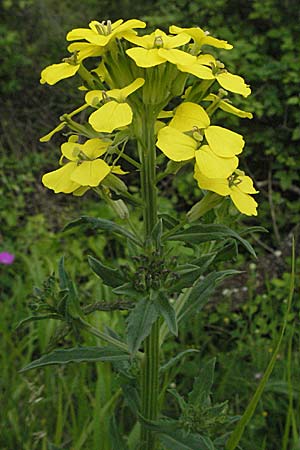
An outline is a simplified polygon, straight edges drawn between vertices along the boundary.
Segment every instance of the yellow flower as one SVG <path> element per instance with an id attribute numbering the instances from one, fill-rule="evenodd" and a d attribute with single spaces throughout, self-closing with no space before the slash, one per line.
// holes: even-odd
<path id="1" fill-rule="evenodd" d="M 198 130 L 203 136 L 203 133 L 209 146 L 216 155 L 223 158 L 229 158 L 241 153 L 244 146 L 244 141 L 241 135 L 232 131 L 219 126 L 210 126 L 210 119 L 204 108 L 197 104 L 190 102 L 182 102 L 177 108 L 173 119 L 170 121 L 169 126 L 183 132 L 188 132 Z"/>
<path id="2" fill-rule="evenodd" d="M 184 45 L 190 41 L 191 37 L 186 34 L 182 33 L 176 36 L 169 36 L 161 30 L 157 29 L 151 34 L 143 36 L 134 36 L 126 37 L 126 39 L 132 43 L 137 45 L 137 47 L 126 50 L 126 52 L 135 62 L 140 67 L 153 67 L 164 63 L 167 61 L 175 65 L 179 64 L 188 65 L 196 61 L 196 57 L 176 48 Z"/>
<path id="3" fill-rule="evenodd" d="M 253 215 L 257 216 L 257 202 L 248 194 L 253 194 L 258 193 L 253 186 L 253 182 L 250 177 L 244 175 L 244 172 L 238 170 L 230 176 L 225 178 L 221 177 L 215 179 L 206 177 L 199 169 L 196 165 L 194 176 L 200 188 L 214 192 L 222 196 L 230 196 L 237 209 L 242 213 L 250 216 Z"/>
<path id="4" fill-rule="evenodd" d="M 200 47 L 204 45 L 209 45 L 214 47 L 228 50 L 234 47 L 226 41 L 215 38 L 211 36 L 200 28 L 198 27 L 187 28 L 183 28 L 173 25 L 169 27 L 169 32 L 172 34 L 178 34 L 183 33 L 187 34 L 192 37 L 195 43 Z"/>
<path id="5" fill-rule="evenodd" d="M 215 177 L 216 173 L 224 177 L 228 176 L 238 167 L 238 159 L 236 156 L 228 157 L 220 157 L 207 145 L 201 145 L 201 141 L 198 139 L 197 132 L 190 136 L 170 126 L 167 126 L 159 130 L 158 134 L 157 147 L 170 159 L 174 161 L 187 161 L 194 158 L 196 159 L 196 165 L 204 172 L 207 177 Z"/>
<path id="6" fill-rule="evenodd" d="M 110 133 L 116 129 L 128 125 L 132 122 L 133 114 L 131 107 L 126 101 L 127 97 L 141 87 L 146 81 L 142 78 L 138 78 L 127 86 L 121 89 L 114 89 L 106 91 L 94 90 L 87 93 L 85 97 L 86 103 L 92 106 L 96 107 L 100 102 L 104 101 L 104 104 L 89 116 L 89 122 L 94 129 L 99 132 L 106 132 Z"/>
<path id="7" fill-rule="evenodd" d="M 51 189 L 56 193 L 62 192 L 67 193 L 73 193 L 76 195 L 81 195 L 90 187 L 98 186 L 101 182 L 111 171 L 111 167 L 104 161 L 98 158 L 106 152 L 111 141 L 104 141 L 97 138 L 87 140 L 84 144 L 69 141 L 61 145 L 62 157 L 64 157 L 69 161 L 59 169 L 48 173 L 43 176 L 42 181 L 45 186 Z M 82 189 L 84 187 L 87 189 Z"/>
<path id="8" fill-rule="evenodd" d="M 99 47 L 86 43 L 73 43 L 68 47 L 68 51 L 74 54 L 68 58 L 65 58 L 63 63 L 53 64 L 45 68 L 41 73 L 41 78 L 40 83 L 43 84 L 48 83 L 46 84 L 53 85 L 59 81 L 71 77 L 77 73 L 83 60 L 89 57 L 95 57 L 99 56 L 103 53 Z"/>
<path id="9" fill-rule="evenodd" d="M 83 39 L 97 46 L 102 47 L 106 46 L 112 38 L 126 38 L 137 33 L 132 29 L 137 28 L 145 28 L 146 24 L 140 20 L 132 19 L 124 22 L 121 18 L 112 24 L 111 21 L 104 22 L 92 21 L 89 24 L 89 28 L 80 28 L 72 30 L 68 33 L 66 38 L 68 41 L 81 40 Z"/>
<path id="10" fill-rule="evenodd" d="M 177 66 L 180 71 L 189 73 L 201 79 L 210 80 L 216 80 L 225 90 L 242 95 L 245 97 L 249 96 L 251 92 L 249 85 L 247 85 L 242 77 L 230 73 L 225 69 L 223 64 L 216 61 L 212 55 L 208 54 L 204 54 L 197 57 L 193 63 L 185 65 L 184 63 L 177 64 Z"/>

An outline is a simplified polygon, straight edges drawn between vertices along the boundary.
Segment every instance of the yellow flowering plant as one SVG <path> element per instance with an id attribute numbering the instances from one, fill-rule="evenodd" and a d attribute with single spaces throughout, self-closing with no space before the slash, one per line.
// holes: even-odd
<path id="1" fill-rule="evenodd" d="M 41 304 L 38 319 L 48 317 L 67 322 L 70 332 L 76 330 L 76 335 L 86 331 L 100 338 L 106 345 L 94 347 L 78 347 L 56 350 L 27 365 L 23 371 L 51 364 L 87 361 L 118 362 L 115 366 L 125 398 L 138 425 L 127 444 L 116 433 L 111 448 L 154 450 L 183 448 L 208 450 L 224 448 L 231 418 L 226 415 L 226 404 L 211 406 L 210 390 L 213 381 L 214 359 L 204 364 L 187 400 L 174 389 L 168 394 L 165 387 L 171 383 L 172 366 L 192 351 L 197 355 L 198 349 L 189 349 L 164 361 L 163 342 L 172 335 L 177 336 L 180 323 L 201 310 L 218 283 L 238 271 L 231 269 L 217 271 L 215 260 L 221 260 L 225 249 L 242 245 L 254 256 L 254 251 L 250 244 L 236 232 L 218 220 L 230 201 L 241 214 L 257 216 L 257 204 L 252 195 L 257 193 L 249 176 L 239 169 L 239 159 L 245 144 L 243 137 L 236 131 L 227 129 L 218 119 L 218 110 L 244 118 L 252 118 L 252 113 L 237 108 L 227 97 L 229 92 L 247 97 L 251 89 L 240 76 L 230 73 L 214 55 L 219 50 L 232 50 L 232 45 L 209 35 L 198 27 L 186 28 L 171 26 L 168 33 L 159 29 L 148 34 L 143 30 L 147 25 L 139 20 L 119 20 L 113 23 L 92 21 L 87 28 L 74 29 L 67 34 L 69 57 L 44 69 L 41 74 L 41 83 L 51 85 L 73 76 L 78 76 L 78 97 L 82 97 L 77 109 L 61 116 L 59 125 L 40 140 L 45 143 L 60 131 L 67 137 L 62 145 L 59 166 L 42 177 L 43 185 L 55 192 L 83 196 L 91 189 L 114 210 L 115 220 L 83 216 L 70 223 L 66 228 L 89 227 L 110 233 L 121 238 L 125 248 L 130 244 L 127 269 L 114 262 L 114 269 L 90 255 L 88 264 L 105 285 L 109 286 L 113 297 L 112 309 L 117 309 L 120 303 L 128 305 L 127 328 L 124 337 L 94 328 L 84 316 L 84 298 L 79 299 L 73 281 L 69 278 L 62 259 L 59 266 L 59 291 L 56 302 Z M 180 220 L 160 209 L 161 179 L 181 176 L 182 166 L 193 172 L 200 200 Z M 168 418 L 162 414 L 170 394 L 178 403 L 178 414 Z M 139 182 L 139 190 L 131 189 L 128 180 L 135 174 Z M 219 429 L 218 437 L 212 433 L 212 423 Z M 207 217 L 215 217 L 210 224 Z M 209 48 L 214 48 L 213 55 L 209 53 Z"/>

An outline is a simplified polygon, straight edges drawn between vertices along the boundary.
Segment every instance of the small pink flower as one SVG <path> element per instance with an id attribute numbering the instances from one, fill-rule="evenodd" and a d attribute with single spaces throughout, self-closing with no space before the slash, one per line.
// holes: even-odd
<path id="1" fill-rule="evenodd" d="M 12 264 L 16 256 L 8 252 L 1 252 L 0 255 L 0 264 L 3 264 L 8 265 Z"/>

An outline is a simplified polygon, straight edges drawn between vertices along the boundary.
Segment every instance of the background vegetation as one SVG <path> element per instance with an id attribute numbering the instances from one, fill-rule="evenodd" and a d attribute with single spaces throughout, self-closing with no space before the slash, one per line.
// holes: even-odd
<path id="1" fill-rule="evenodd" d="M 228 400 L 232 414 L 242 413 L 262 374 L 279 332 L 289 285 L 289 262 L 291 233 L 298 234 L 297 228 L 300 217 L 300 163 L 299 26 L 300 12 L 297 0 L 274 0 L 243 2 L 233 0 L 151 1 L 65 0 L 3 0 L 0 7 L 1 92 L 0 119 L 1 178 L 0 193 L 0 251 L 10 251 L 17 256 L 12 266 L 0 266 L 2 314 L 0 319 L 2 335 L 0 347 L 2 377 L 0 386 L 2 395 L 0 446 L 3 450 L 66 449 L 109 449 L 109 417 L 120 396 L 109 366 L 69 366 L 62 369 L 49 369 L 22 376 L 16 372 L 33 357 L 52 347 L 54 332 L 56 341 L 62 342 L 54 323 L 33 324 L 18 332 L 14 331 L 16 323 L 25 316 L 32 301 L 32 286 L 40 286 L 56 268 L 59 257 L 65 253 L 67 267 L 84 294 L 87 303 L 92 299 L 110 300 L 109 294 L 91 274 L 84 261 L 86 254 L 105 255 L 108 259 L 118 252 L 118 243 L 95 235 L 84 235 L 79 238 L 73 233 L 60 233 L 64 224 L 81 213 L 109 218 L 109 212 L 89 194 L 83 200 L 47 192 L 40 184 L 41 174 L 52 168 L 58 157 L 59 136 L 50 145 L 40 144 L 38 138 L 56 125 L 57 119 L 66 109 L 71 110 L 76 103 L 71 87 L 77 85 L 75 80 L 62 81 L 54 89 L 39 85 L 40 70 L 48 64 L 60 61 L 64 54 L 66 32 L 74 27 L 86 26 L 91 19 L 142 18 L 154 27 L 166 28 L 173 23 L 183 26 L 199 26 L 234 44 L 234 51 L 221 54 L 231 72 L 243 75 L 252 88 L 253 93 L 246 102 L 240 99 L 240 106 L 254 113 L 254 119 L 242 121 L 234 118 L 227 125 L 245 134 L 247 145 L 243 165 L 255 180 L 260 191 L 258 219 L 247 219 L 244 223 L 264 225 L 270 233 L 256 238 L 258 260 L 250 262 L 241 254 L 237 260 L 246 273 L 225 286 L 208 308 L 181 332 L 177 344 L 183 349 L 189 346 L 202 348 L 201 360 L 217 355 L 218 364 L 214 392 L 216 401 Z M 299 381 L 300 371 L 299 336 L 299 294 L 294 301 L 288 332 L 274 372 L 243 442 L 244 450 L 276 450 L 299 449 Z M 164 188 L 180 213 L 197 201 L 197 189 L 191 177 L 185 175 L 177 179 L 174 190 L 169 181 Z M 184 391 L 188 389 L 199 368 L 199 360 L 190 358 L 174 372 L 174 378 Z M 93 321 L 109 325 L 117 324 L 118 319 L 114 314 L 97 313 Z M 170 202 L 166 200 L 166 208 L 170 208 Z M 172 342 L 167 351 L 172 352 Z"/>

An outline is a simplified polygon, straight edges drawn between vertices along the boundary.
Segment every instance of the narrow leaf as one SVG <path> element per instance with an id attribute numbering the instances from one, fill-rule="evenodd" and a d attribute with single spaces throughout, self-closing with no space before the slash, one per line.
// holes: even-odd
<path id="1" fill-rule="evenodd" d="M 128 321 L 128 345 L 130 351 L 134 356 L 144 339 L 149 335 L 153 324 L 158 316 L 157 310 L 153 302 L 147 297 L 139 301 L 136 306 L 132 311 L 129 316 Z"/>
<path id="2" fill-rule="evenodd" d="M 178 334 L 178 328 L 177 324 L 176 313 L 173 307 L 170 303 L 168 298 L 164 293 L 160 292 L 155 301 L 155 305 L 159 314 L 163 317 L 171 333 L 175 335 L 176 337 Z"/>
<path id="3" fill-rule="evenodd" d="M 110 422 L 110 432 L 111 450 L 128 450 L 128 447 L 124 441 L 120 433 L 120 430 L 116 422 L 115 416 L 113 416 Z"/>
<path id="4" fill-rule="evenodd" d="M 164 372 L 168 370 L 178 363 L 180 360 L 181 359 L 189 353 L 195 352 L 199 353 L 200 351 L 196 349 L 188 349 L 181 352 L 174 357 L 172 358 L 160 368 L 160 372 Z"/>
<path id="5" fill-rule="evenodd" d="M 84 362 L 109 361 L 113 361 L 128 360 L 128 354 L 117 348 L 110 346 L 105 347 L 80 347 L 56 350 L 30 363 L 20 370 L 20 373 L 33 369 L 51 365 L 56 365 L 67 364 L 73 362 L 79 363 Z"/>
<path id="6" fill-rule="evenodd" d="M 112 221 L 105 219 L 95 218 L 87 216 L 83 216 L 71 222 L 64 227 L 63 231 L 65 231 L 75 227 L 82 226 L 86 228 L 94 229 L 98 229 L 116 234 L 125 237 L 129 239 L 137 245 L 141 245 L 139 238 L 125 228 L 119 225 Z"/>
<path id="7" fill-rule="evenodd" d="M 103 264 L 102 263 L 102 262 L 95 258 L 89 255 L 88 258 L 88 262 L 92 270 L 103 280 L 104 284 L 109 285 L 107 286 L 117 287 L 123 284 L 124 284 L 125 280 L 121 274 L 117 269 L 113 269 Z"/>
<path id="8" fill-rule="evenodd" d="M 237 233 L 233 230 L 226 226 L 219 224 L 200 224 L 192 226 L 174 234 L 168 237 L 168 240 L 175 241 L 183 241 L 187 243 L 194 244 L 198 244 L 210 241 L 217 240 L 224 240 L 229 238 L 233 238 L 242 244 L 249 252 L 251 254 L 256 257 L 255 251 L 249 242 L 244 239 Z"/>
<path id="9" fill-rule="evenodd" d="M 178 322 L 192 313 L 196 310 L 200 310 L 207 303 L 217 284 L 225 278 L 232 275 L 239 274 L 239 271 L 229 269 L 224 271 L 216 272 L 211 273 L 201 280 L 198 281 L 193 287 L 178 317 Z"/>

